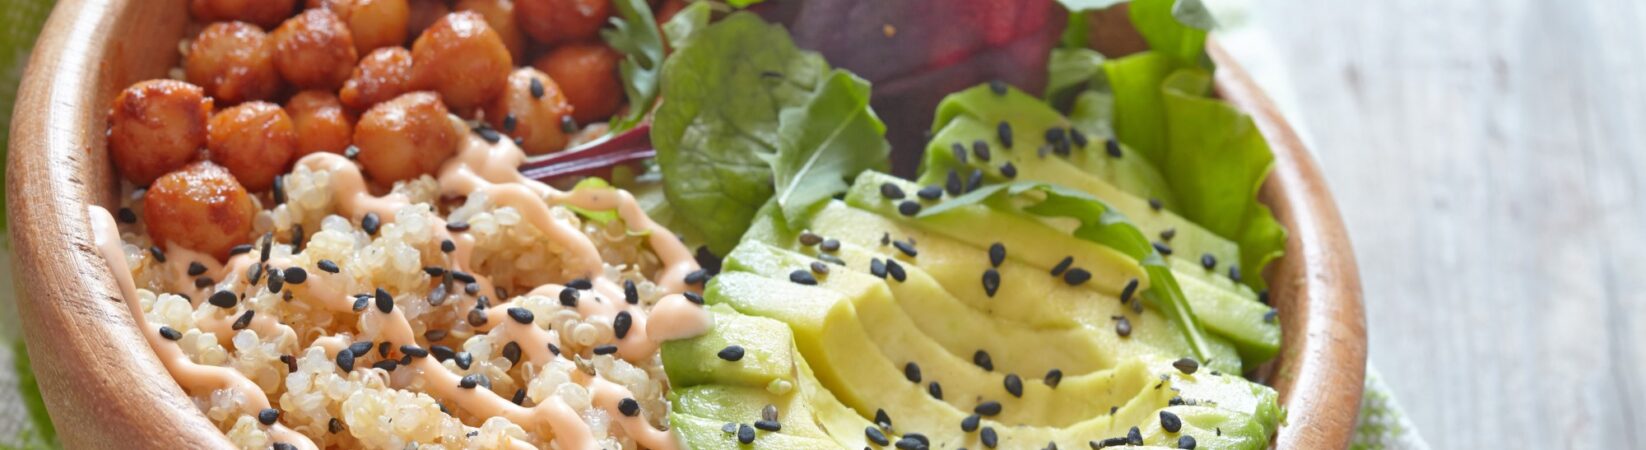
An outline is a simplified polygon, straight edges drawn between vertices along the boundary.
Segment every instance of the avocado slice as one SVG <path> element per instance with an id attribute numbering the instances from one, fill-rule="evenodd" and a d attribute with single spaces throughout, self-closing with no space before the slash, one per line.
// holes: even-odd
<path id="1" fill-rule="evenodd" d="M 709 383 L 765 389 L 769 388 L 778 389 L 786 382 L 790 387 L 794 383 L 792 355 L 788 329 L 780 323 L 736 314 L 726 308 L 712 309 L 715 325 L 712 332 L 694 338 L 664 342 L 661 349 L 664 368 L 674 390 Z M 713 356 L 730 345 L 738 345 L 744 348 L 746 357 L 736 362 L 727 361 Z"/>
<path id="2" fill-rule="evenodd" d="M 854 302 L 828 289 L 800 285 L 744 273 L 727 273 L 715 278 L 705 296 L 710 303 L 730 305 L 744 313 L 783 317 L 795 331 L 795 341 L 803 357 L 797 364 L 817 366 L 817 380 L 801 375 L 799 384 L 817 411 L 824 411 L 808 386 L 815 382 L 863 417 L 872 416 L 875 410 L 884 409 L 894 420 L 898 431 L 923 433 L 935 448 L 981 447 L 976 433 L 962 432 L 959 423 L 969 413 L 932 397 L 922 385 L 908 382 L 897 365 L 882 352 L 865 329 Z M 1147 365 L 1165 370 L 1140 370 L 1145 360 L 1139 357 L 1106 374 L 1112 388 L 1121 391 L 1115 398 L 1128 399 L 1111 414 L 1100 414 L 1062 427 L 1004 422 L 985 417 L 981 424 L 997 431 L 1001 448 L 1037 448 L 1056 441 L 1061 446 L 1082 444 L 1093 438 L 1122 435 L 1132 424 L 1146 424 L 1175 397 L 1216 406 L 1209 413 L 1232 425 L 1269 418 L 1256 412 L 1275 409 L 1272 391 L 1238 378 L 1203 373 L 1195 376 L 1171 375 L 1170 366 L 1160 361 Z M 1198 389 L 1196 383 L 1177 383 L 1195 377 L 1215 379 L 1226 385 L 1253 386 L 1270 395 L 1224 398 L 1232 389 Z M 860 421 L 841 417 L 842 425 L 824 428 L 843 445 L 860 448 L 839 438 L 862 434 Z M 1136 391 L 1128 392 L 1113 380 L 1125 378 Z M 1261 423 L 1254 430 L 1268 430 L 1273 424 Z M 1164 445 L 1168 436 L 1146 443 Z M 804 298 L 820 301 L 793 301 Z M 948 376 L 940 371 L 932 376 Z"/>
<path id="3" fill-rule="evenodd" d="M 692 450 L 748 449 L 753 448 L 806 450 L 836 450 L 840 448 L 836 442 L 827 438 L 798 436 L 777 432 L 756 430 L 754 442 L 746 445 L 739 442 L 735 431 L 728 433 L 724 427 L 729 422 L 693 416 L 688 414 L 676 412 L 670 415 L 671 428 L 684 448 Z M 733 431 L 739 423 L 733 422 Z M 748 422 L 742 422 L 741 425 L 748 426 Z"/>
<path id="4" fill-rule="evenodd" d="M 1104 142 L 1093 136 L 1084 148 L 1071 146 L 1070 159 L 1051 153 L 1042 156 L 1038 149 L 1047 145 L 1046 130 L 1056 128 L 1068 129 L 1069 122 L 1040 100 L 1014 89 L 1003 95 L 996 95 L 986 87 L 979 86 L 949 96 L 940 104 L 933 137 L 922 162 L 921 185 L 943 185 L 951 169 L 963 179 L 974 170 L 980 170 L 988 181 L 1006 181 L 999 168 L 1009 161 L 1017 171 L 1015 179 L 1043 181 L 1083 191 L 1108 203 L 1134 223 L 1151 239 L 1159 239 L 1163 231 L 1174 230 L 1175 235 L 1167 244 L 1174 249 L 1172 257 L 1198 262 L 1202 255 L 1211 255 L 1218 261 L 1240 261 L 1239 245 L 1171 212 L 1174 203 L 1161 176 L 1145 159 L 1122 146 L 1123 156 L 1116 159 L 1103 154 Z M 952 149 L 952 144 L 961 143 L 969 150 L 977 140 L 985 142 L 990 149 L 990 160 L 986 162 L 971 153 L 961 162 Z M 999 140 L 998 126 L 1004 120 L 1013 131 L 1013 147 L 1008 151 Z M 1157 210 L 1150 205 L 1149 199 L 1159 200 L 1164 208 Z M 1080 159 L 1087 166 L 1108 164 L 1102 167 L 1082 167 L 1071 159 Z M 1125 190 L 1117 185 L 1131 186 Z"/>
<path id="5" fill-rule="evenodd" d="M 864 171 L 849 190 L 845 201 L 860 211 L 827 204 L 814 217 L 812 227 L 842 234 L 828 236 L 864 245 L 878 245 L 881 230 L 906 233 L 919 241 L 921 262 L 936 275 L 927 255 L 926 242 L 939 234 L 966 243 L 974 249 L 968 253 L 943 260 L 972 265 L 951 279 L 939 279 L 946 285 L 972 285 L 987 265 L 985 249 L 993 242 L 1004 243 L 1010 259 L 1020 260 L 1047 271 L 1065 256 L 1076 256 L 1075 266 L 1086 267 L 1094 274 L 1092 288 L 1106 295 L 1116 295 L 1095 282 L 1107 266 L 1088 264 L 1091 247 L 1108 248 L 1074 237 L 1043 222 L 983 205 L 967 206 L 917 220 L 900 213 L 896 204 L 882 195 L 881 186 L 889 183 L 907 191 L 919 186 L 889 175 Z M 1201 266 L 1174 258 L 1172 268 L 1188 300 L 1207 330 L 1232 342 L 1241 362 L 1253 366 L 1272 358 L 1278 351 L 1281 331 L 1277 322 L 1265 319 L 1272 309 L 1256 301 L 1250 291 L 1224 277 L 1208 277 Z M 1015 302 L 995 313 L 1043 327 L 1067 326 L 1081 318 L 1107 318 L 1111 315 L 1080 315 L 1081 311 L 1055 308 L 1042 309 Z M 1047 298 L 1041 293 L 1059 287 L 1055 278 L 1020 277 L 1008 277 L 1003 266 L 1000 292 L 1017 292 L 1034 304 Z M 995 304 L 974 290 L 958 289 L 953 293 L 974 306 Z M 1072 301 L 1060 305 L 1079 309 L 1093 307 L 1092 302 Z M 1146 278 L 1139 278 L 1138 293 L 1147 288 Z M 1239 373 L 1239 366 L 1224 366 L 1219 369 Z M 1089 319 L 1086 325 L 1100 325 Z M 1015 281 L 1022 287 L 1008 286 Z"/>

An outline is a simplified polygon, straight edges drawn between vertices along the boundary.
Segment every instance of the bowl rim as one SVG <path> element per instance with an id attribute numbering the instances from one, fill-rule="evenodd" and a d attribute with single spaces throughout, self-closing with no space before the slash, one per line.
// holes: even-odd
<path id="1" fill-rule="evenodd" d="M 95 448 L 135 443 L 158 447 L 230 446 L 167 373 L 134 326 L 109 268 L 93 244 L 86 204 L 111 205 L 118 183 L 103 146 L 104 101 L 133 80 L 131 70 L 119 64 L 143 57 L 176 58 L 175 43 L 143 45 L 140 39 L 114 39 L 134 33 L 180 32 L 187 12 L 167 11 L 162 0 L 61 0 L 53 11 L 33 51 L 19 90 L 12 127 L 6 194 L 11 225 L 7 231 L 17 258 L 18 306 L 27 347 L 50 414 L 66 446 Z M 1359 276 L 1345 226 L 1317 165 L 1293 128 L 1242 67 L 1214 39 L 1207 51 L 1219 68 L 1213 77 L 1218 94 L 1252 116 L 1276 156 L 1273 168 L 1259 195 L 1288 230 L 1287 254 L 1267 270 L 1284 333 L 1282 351 L 1266 372 L 1287 412 L 1273 445 L 1281 449 L 1347 448 L 1357 420 L 1365 372 L 1366 334 Z M 168 0 L 180 11 L 185 0 Z"/>

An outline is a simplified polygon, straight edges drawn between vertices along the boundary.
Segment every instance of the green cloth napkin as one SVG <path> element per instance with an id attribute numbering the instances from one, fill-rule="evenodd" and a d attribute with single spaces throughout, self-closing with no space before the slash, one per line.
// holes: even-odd
<path id="1" fill-rule="evenodd" d="M 15 293 L 12 276 L 12 257 L 8 241 L 0 250 L 0 450 L 54 448 L 58 446 L 33 379 L 21 341 L 15 310 Z M 0 7 L 0 158 L 4 154 L 18 81 L 34 39 L 54 2 L 50 0 L 10 0 L 5 7 Z M 1416 431 L 1374 368 L 1367 373 L 1365 394 L 1352 450 L 1428 450 L 1428 445 Z M 1284 68 L 1279 66 L 1263 31 L 1226 23 L 1225 30 L 1219 32 L 1219 40 L 1235 54 L 1286 112 L 1296 111 L 1284 76 Z M 1307 142 L 1308 136 L 1303 124 L 1294 122 Z M 0 228 L 4 227 L 4 215 L 0 213 Z M 4 198 L 0 195 L 0 207 L 4 207 Z M 1299 118 L 1297 114 L 1286 114 L 1290 118 Z M 0 183 L 5 179 L 0 168 Z"/>

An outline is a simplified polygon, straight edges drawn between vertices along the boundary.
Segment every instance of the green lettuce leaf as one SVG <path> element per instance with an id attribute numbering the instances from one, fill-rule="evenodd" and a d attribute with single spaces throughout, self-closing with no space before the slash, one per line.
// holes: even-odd
<path id="1" fill-rule="evenodd" d="M 1196 28 L 1186 25 L 1184 21 L 1174 14 L 1180 4 L 1192 1 L 1197 4 L 1196 0 L 1133 0 L 1130 5 L 1129 16 L 1133 25 L 1148 43 L 1151 50 L 1168 56 L 1177 66 L 1184 67 L 1204 65 L 1207 60 L 1204 51 L 1207 29 Z M 1189 7 L 1184 11 L 1204 11 L 1204 7 Z M 1202 20 L 1197 17 L 1190 20 Z"/>
<path id="2" fill-rule="evenodd" d="M 865 170 L 887 170 L 890 145 L 884 138 L 885 126 L 869 107 L 870 87 L 867 82 L 846 71 L 836 69 L 831 73 L 817 94 L 805 107 L 786 110 L 781 115 L 779 133 L 782 145 L 780 153 L 761 155 L 772 167 L 777 190 L 774 198 L 788 223 L 806 223 L 812 206 L 849 187 L 848 179 Z"/>
<path id="3" fill-rule="evenodd" d="M 922 211 L 918 217 L 926 217 L 968 205 L 985 204 L 998 208 L 1026 201 L 1027 205 L 1020 208 L 1021 212 L 1040 216 L 1075 219 L 1079 224 L 1072 233 L 1075 237 L 1112 248 L 1125 254 L 1138 262 L 1149 277 L 1150 287 L 1143 295 L 1148 304 L 1178 324 L 1197 359 L 1204 361 L 1210 357 L 1205 332 L 1164 257 L 1156 250 L 1146 235 L 1127 219 L 1104 202 L 1085 193 L 1051 184 L 1021 181 L 1009 183 L 989 185 Z"/>
<path id="4" fill-rule="evenodd" d="M 667 40 L 673 47 L 678 48 L 687 44 L 691 36 L 697 31 L 702 29 L 708 25 L 712 10 L 709 2 L 694 2 L 675 14 L 670 20 L 663 24 L 662 29 Z"/>
<path id="5" fill-rule="evenodd" d="M 628 130 L 643 121 L 657 95 L 657 76 L 664 57 L 663 41 L 648 4 L 643 0 L 611 0 L 618 13 L 610 19 L 611 28 L 602 30 L 601 36 L 612 48 L 624 54 L 626 58 L 618 64 L 629 106 L 628 111 L 610 120 L 610 130 L 614 133 Z"/>
<path id="6" fill-rule="evenodd" d="M 782 188 L 780 202 L 790 219 L 803 219 L 801 210 L 845 187 L 844 179 L 862 169 L 885 165 L 884 127 L 867 107 L 868 85 L 857 78 L 830 68 L 819 55 L 797 49 L 782 26 L 768 24 L 752 13 L 736 13 L 695 33 L 663 65 L 661 86 L 665 100 L 654 114 L 652 136 L 667 198 L 678 217 L 698 233 L 711 251 L 723 254 L 735 246 L 759 209 Z"/>
<path id="7" fill-rule="evenodd" d="M 1081 92 L 1089 88 L 1096 81 L 1102 79 L 1102 65 L 1105 60 L 1103 56 L 1094 50 L 1083 48 L 1057 48 L 1052 50 L 1048 63 L 1048 80 L 1044 98 L 1047 103 L 1060 110 L 1066 110 L 1072 103 L 1074 98 Z"/>
<path id="8" fill-rule="evenodd" d="M 1162 54 L 1150 51 L 1108 61 L 1102 67 L 1114 97 L 1113 129 L 1119 140 L 1136 150 L 1158 166 L 1163 157 L 1167 143 L 1165 130 L 1162 125 L 1165 113 L 1160 87 L 1166 76 L 1170 74 L 1174 66 L 1171 60 Z"/>

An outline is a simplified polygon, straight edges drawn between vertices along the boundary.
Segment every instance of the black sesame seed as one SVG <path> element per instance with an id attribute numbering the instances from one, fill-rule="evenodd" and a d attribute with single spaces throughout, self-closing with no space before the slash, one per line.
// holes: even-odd
<path id="1" fill-rule="evenodd" d="M 277 442 L 271 445 L 272 450 L 297 450 L 296 446 L 292 444 L 283 442 Z"/>
<path id="2" fill-rule="evenodd" d="M 733 362 L 740 361 L 745 355 L 745 351 L 742 346 L 734 345 L 729 345 L 718 352 L 717 356 L 723 360 Z"/>
<path id="3" fill-rule="evenodd" d="M 335 274 L 340 272 L 340 268 L 335 262 L 326 259 L 322 259 L 317 263 L 317 267 L 324 272 L 331 273 Z"/>
<path id="4" fill-rule="evenodd" d="M 479 379 L 480 375 L 476 374 L 471 374 L 465 376 L 460 379 L 459 387 L 465 389 L 474 389 L 479 383 Z"/>
<path id="5" fill-rule="evenodd" d="M 1233 281 L 1237 283 L 1241 282 L 1241 273 L 1238 266 L 1231 265 L 1228 272 L 1229 278 Z"/>
<path id="6" fill-rule="evenodd" d="M 608 355 L 616 353 L 618 349 L 617 345 L 610 344 L 605 345 L 601 345 L 596 347 L 592 349 L 593 354 L 598 355 Z"/>
<path id="7" fill-rule="evenodd" d="M 812 246 L 817 245 L 823 241 L 823 237 L 811 232 L 807 231 L 801 233 L 798 237 L 798 241 L 805 246 Z"/>
<path id="8" fill-rule="evenodd" d="M 1009 123 L 1005 121 L 1001 121 L 997 126 L 997 130 L 998 138 L 1004 148 L 1009 149 L 1013 148 L 1013 136 L 1012 129 Z"/>
<path id="9" fill-rule="evenodd" d="M 265 267 L 263 262 L 252 263 L 248 269 L 248 284 L 254 285 L 259 283 L 263 276 Z"/>
<path id="10" fill-rule="evenodd" d="M 197 277 L 194 281 L 194 286 L 198 289 L 203 289 L 212 286 L 216 282 L 212 278 L 203 276 L 201 277 Z"/>
<path id="11" fill-rule="evenodd" d="M 981 169 L 974 169 L 969 176 L 967 182 L 965 190 L 967 192 L 973 191 L 981 187 L 983 179 L 983 175 Z"/>
<path id="12" fill-rule="evenodd" d="M 529 92 L 534 99 L 541 99 L 545 94 L 545 89 L 544 85 L 540 79 L 534 77 L 530 79 Z"/>
<path id="13" fill-rule="evenodd" d="M 266 287 L 270 293 L 279 293 L 282 291 L 285 282 L 283 273 L 280 270 L 271 268 L 268 272 L 267 284 Z"/>
<path id="14" fill-rule="evenodd" d="M 985 270 L 982 276 L 982 285 L 987 296 L 992 298 L 998 290 L 1001 281 L 999 272 L 995 268 L 990 268 Z"/>
<path id="15" fill-rule="evenodd" d="M 740 443 L 745 445 L 753 443 L 755 439 L 755 430 L 750 426 L 746 424 L 740 424 L 738 429 L 737 438 Z"/>
<path id="16" fill-rule="evenodd" d="M 690 291 L 686 291 L 681 294 L 689 301 L 697 305 L 705 305 L 705 300 L 701 294 L 694 292 Z"/>
<path id="17" fill-rule="evenodd" d="M 825 239 L 819 246 L 820 249 L 827 252 L 834 252 L 839 250 L 841 246 L 840 240 L 832 239 Z"/>
<path id="18" fill-rule="evenodd" d="M 1262 320 L 1266 323 L 1275 323 L 1277 316 L 1277 310 L 1271 309 L 1265 313 Z"/>
<path id="19" fill-rule="evenodd" d="M 352 306 L 352 310 L 357 313 L 365 310 L 369 305 L 369 296 L 358 296 Z"/>
<path id="20" fill-rule="evenodd" d="M 946 175 L 945 190 L 950 196 L 959 196 L 965 192 L 963 192 L 964 186 L 960 177 L 959 173 L 952 169 L 950 169 Z"/>
<path id="21" fill-rule="evenodd" d="M 1059 369 L 1054 368 L 1048 371 L 1043 378 L 1043 382 L 1048 386 L 1053 388 L 1057 387 L 1060 383 L 1064 373 Z"/>
<path id="22" fill-rule="evenodd" d="M 1015 397 L 1021 398 L 1023 394 L 1023 386 L 1021 378 L 1015 374 L 1007 374 L 1002 384 L 1008 393 Z"/>
<path id="23" fill-rule="evenodd" d="M 964 418 L 961 423 L 961 429 L 965 432 L 969 433 L 977 430 L 981 419 L 977 414 L 971 414 Z"/>
<path id="24" fill-rule="evenodd" d="M 903 282 L 906 281 L 907 276 L 903 267 L 894 260 L 889 259 L 885 260 L 886 270 L 887 274 L 893 279 L 899 282 Z"/>
<path id="25" fill-rule="evenodd" d="M 454 242 L 449 239 L 441 241 L 440 248 L 443 253 L 451 253 L 456 250 L 456 246 Z"/>
<path id="26" fill-rule="evenodd" d="M 434 345 L 429 348 L 429 354 L 435 357 L 437 361 L 444 361 L 452 359 L 456 357 L 456 352 L 449 347 L 442 345 Z"/>
<path id="27" fill-rule="evenodd" d="M 918 383 L 921 381 L 922 377 L 921 370 L 917 363 L 913 362 L 908 362 L 904 367 L 904 372 L 906 379 L 911 382 Z"/>
<path id="28" fill-rule="evenodd" d="M 380 217 L 374 212 L 367 212 L 363 217 L 361 221 L 361 228 L 369 235 L 375 235 L 380 231 L 381 222 Z"/>
<path id="29" fill-rule="evenodd" d="M 781 431 L 781 424 L 774 420 L 766 420 L 758 420 L 753 423 L 755 428 L 770 432 L 776 432 Z"/>
<path id="30" fill-rule="evenodd" d="M 250 324 L 255 315 L 255 310 L 250 310 L 248 309 L 237 318 L 231 325 L 231 329 L 235 331 L 243 330 L 249 327 Z"/>
<path id="31" fill-rule="evenodd" d="M 117 213 L 117 218 L 121 223 L 132 224 L 137 222 L 138 218 L 135 212 L 130 207 L 121 207 Z"/>
<path id="32" fill-rule="evenodd" d="M 762 409 L 761 414 L 762 420 L 775 421 L 779 421 L 779 412 L 777 407 L 771 404 L 767 404 Z"/>
<path id="33" fill-rule="evenodd" d="M 525 389 L 521 388 L 515 391 L 511 398 L 511 402 L 517 405 L 523 405 L 526 398 L 526 393 Z"/>
<path id="34" fill-rule="evenodd" d="M 999 267 L 1004 261 L 1007 255 L 1006 247 L 1002 243 L 996 242 L 990 245 L 988 252 L 990 262 L 993 267 Z"/>
<path id="35" fill-rule="evenodd" d="M 423 358 L 429 356 L 429 351 L 418 346 L 409 344 L 407 345 L 402 345 L 400 348 L 401 353 L 414 358 Z"/>
<path id="36" fill-rule="evenodd" d="M 880 245 L 885 246 L 890 245 L 891 241 L 889 232 L 883 232 L 882 236 L 880 239 Z"/>
<path id="37" fill-rule="evenodd" d="M 883 197 L 887 199 L 894 200 L 903 199 L 906 195 L 903 190 L 894 183 L 887 182 L 880 185 L 880 192 Z"/>
<path id="38" fill-rule="evenodd" d="M 994 94 L 1003 96 L 1007 94 L 1008 90 L 1008 85 L 1004 82 L 1000 80 L 991 80 L 988 84 L 990 89 Z"/>
<path id="39" fill-rule="evenodd" d="M 580 295 L 580 291 L 571 287 L 566 287 L 561 290 L 558 296 L 560 304 L 565 307 L 571 308 L 577 306 Z"/>
<path id="40" fill-rule="evenodd" d="M 1063 278 L 1066 283 L 1071 286 L 1078 286 L 1090 280 L 1092 274 L 1083 268 L 1072 268 L 1065 272 Z"/>
<path id="41" fill-rule="evenodd" d="M 998 437 L 995 431 L 992 427 L 983 427 L 980 436 L 981 443 L 988 448 L 996 448 L 998 441 Z"/>
<path id="42" fill-rule="evenodd" d="M 512 307 L 507 310 L 508 316 L 520 324 L 531 324 L 534 320 L 534 315 L 529 309 L 518 307 Z"/>
<path id="43" fill-rule="evenodd" d="M 697 285 L 699 286 L 705 283 L 709 278 L 709 273 L 705 270 L 700 269 L 691 272 L 686 275 L 684 279 L 685 283 L 689 285 Z"/>
<path id="44" fill-rule="evenodd" d="M 375 303 L 377 308 L 384 313 L 390 313 L 395 305 L 393 297 L 391 296 L 389 292 L 382 288 L 378 288 L 375 292 Z"/>
<path id="45" fill-rule="evenodd" d="M 1171 241 L 1175 237 L 1176 233 L 1175 228 L 1168 228 L 1162 231 L 1161 231 L 1159 235 L 1162 241 Z"/>
<path id="46" fill-rule="evenodd" d="M 160 263 L 166 263 L 166 255 L 162 249 L 158 246 L 152 246 L 148 249 L 150 253 L 155 260 Z"/>
<path id="47" fill-rule="evenodd" d="M 972 359 L 974 364 L 986 371 L 992 371 L 994 367 L 991 356 L 984 350 L 979 349 L 975 352 Z"/>
<path id="48" fill-rule="evenodd" d="M 1129 429 L 1126 437 L 1128 445 L 1140 446 L 1143 445 L 1143 441 L 1141 433 L 1138 427 L 1134 426 Z"/>
<path id="49" fill-rule="evenodd" d="M 1153 242 L 1153 248 L 1163 256 L 1170 256 L 1174 250 L 1166 244 L 1162 242 Z"/>
<path id="50" fill-rule="evenodd" d="M 1115 158 L 1119 158 L 1123 156 L 1122 148 L 1118 140 L 1110 138 L 1105 143 L 1105 148 L 1108 155 Z"/>
<path id="51" fill-rule="evenodd" d="M 548 343 L 547 346 L 548 350 L 554 355 L 557 356 L 561 355 L 561 349 L 556 345 L 552 343 Z"/>
<path id="52" fill-rule="evenodd" d="M 1181 449 L 1194 450 L 1197 446 L 1197 442 L 1192 436 L 1184 435 L 1185 436 L 1180 436 L 1177 442 L 1177 448 Z"/>
<path id="53" fill-rule="evenodd" d="M 295 224 L 291 230 L 290 241 L 295 253 L 301 253 L 305 245 L 305 233 L 301 224 Z"/>
<path id="54" fill-rule="evenodd" d="M 1122 337 L 1129 337 L 1132 331 L 1132 328 L 1129 319 L 1125 317 L 1120 317 L 1117 321 L 1115 329 L 1118 335 Z"/>
<path id="55" fill-rule="evenodd" d="M 626 302 L 632 305 L 634 304 L 638 304 L 639 298 L 638 290 L 636 284 L 631 280 L 624 280 L 624 297 Z"/>
<path id="56" fill-rule="evenodd" d="M 516 116 L 512 113 L 509 113 L 505 115 L 501 124 L 504 131 L 509 132 L 514 132 L 517 126 L 518 120 Z"/>
<path id="57" fill-rule="evenodd" d="M 941 187 L 935 185 L 931 185 L 922 188 L 916 192 L 916 195 L 922 199 L 929 200 L 935 200 L 941 197 L 943 193 L 943 191 Z"/>
<path id="58" fill-rule="evenodd" d="M 1075 146 L 1082 148 L 1084 148 L 1088 143 L 1087 137 L 1079 130 L 1071 127 L 1069 130 L 1070 139 Z"/>
<path id="59" fill-rule="evenodd" d="M 893 422 L 887 413 L 882 409 L 877 409 L 874 418 L 874 423 L 882 428 L 889 429 L 893 427 Z"/>
<path id="60" fill-rule="evenodd" d="M 344 424 L 340 420 L 336 418 L 331 418 L 328 422 L 328 433 L 335 434 L 340 432 L 344 429 Z"/>
<path id="61" fill-rule="evenodd" d="M 1262 290 L 1257 293 L 1258 298 L 1261 303 L 1266 305 L 1270 304 L 1270 292 L 1267 290 Z"/>
<path id="62" fill-rule="evenodd" d="M 943 399 L 943 392 L 940 384 L 936 381 L 933 381 L 928 384 L 927 389 L 928 393 L 935 399 L 939 400 Z"/>
<path id="63" fill-rule="evenodd" d="M 248 253 L 253 249 L 253 246 L 249 244 L 241 244 L 231 247 L 229 252 L 230 256 L 243 254 Z"/>
<path id="64" fill-rule="evenodd" d="M 199 276 L 205 273 L 207 269 L 204 264 L 197 261 L 189 263 L 187 270 L 187 275 L 192 277 L 195 276 Z"/>
<path id="65" fill-rule="evenodd" d="M 426 274 L 432 277 L 441 277 L 445 275 L 446 269 L 442 267 L 436 266 L 427 266 L 422 269 Z"/>
<path id="66" fill-rule="evenodd" d="M 167 340 L 176 341 L 182 338 L 182 333 L 168 326 L 161 326 L 158 333 Z"/>
<path id="67" fill-rule="evenodd" d="M 234 293 L 227 290 L 218 290 L 208 297 L 208 301 L 211 305 L 226 309 L 234 307 L 238 303 L 239 297 Z"/>
<path id="68" fill-rule="evenodd" d="M 634 417 L 638 415 L 640 407 L 639 403 L 634 398 L 623 398 L 618 403 L 618 408 L 620 413 L 627 417 Z"/>
<path id="69" fill-rule="evenodd" d="M 1015 179 L 1018 173 L 1016 167 L 1011 162 L 1007 162 L 1002 165 L 999 169 L 1002 176 L 1009 179 Z"/>
<path id="70" fill-rule="evenodd" d="M 306 270 L 300 267 L 291 267 L 284 270 L 283 276 L 286 282 L 292 284 L 302 284 L 306 281 L 307 275 Z"/>
<path id="71" fill-rule="evenodd" d="M 723 424 L 721 429 L 723 433 L 730 434 L 735 434 L 737 430 L 737 424 L 728 422 L 728 423 Z"/>
<path id="72" fill-rule="evenodd" d="M 1057 145 L 1066 143 L 1066 129 L 1058 127 L 1054 127 L 1046 130 L 1044 134 L 1044 138 L 1049 144 Z"/>
<path id="73" fill-rule="evenodd" d="M 889 445 L 890 441 L 880 429 L 873 426 L 865 427 L 865 434 L 868 440 L 879 446 Z"/>
<path id="74" fill-rule="evenodd" d="M 628 311 L 621 311 L 613 318 L 613 326 L 614 334 L 617 339 L 624 339 L 632 326 L 633 321 L 632 316 Z"/>
<path id="75" fill-rule="evenodd" d="M 806 270 L 794 270 L 789 275 L 789 280 L 795 283 L 805 285 L 817 285 L 817 280 L 812 273 Z"/>
<path id="76" fill-rule="evenodd" d="M 354 145 L 350 145 L 344 149 L 344 153 L 343 153 L 345 157 L 351 160 L 357 159 L 360 149 Z"/>
<path id="77" fill-rule="evenodd" d="M 1055 277 L 1063 275 L 1066 270 L 1072 265 L 1073 261 L 1072 256 L 1067 256 L 1052 268 L 1050 274 Z"/>
<path id="78" fill-rule="evenodd" d="M 987 142 L 980 140 L 973 141 L 972 149 L 973 155 L 979 160 L 983 162 L 990 162 L 992 158 L 992 152 Z"/>
<path id="79" fill-rule="evenodd" d="M 904 436 L 897 441 L 894 445 L 898 450 L 920 450 L 925 448 L 919 440 L 909 436 Z"/>
<path id="80" fill-rule="evenodd" d="M 821 275 L 827 275 L 830 271 L 829 265 L 822 261 L 814 261 L 809 264 L 810 269 L 814 274 Z"/>
<path id="81" fill-rule="evenodd" d="M 974 408 L 974 412 L 983 416 L 993 416 L 997 415 L 1001 412 L 1002 406 L 998 401 L 991 401 L 993 400 L 980 403 Z"/>
<path id="82" fill-rule="evenodd" d="M 354 368 L 354 353 L 346 350 L 344 351 L 339 351 L 335 357 L 335 362 L 339 369 L 346 373 L 351 372 Z"/>
<path id="83" fill-rule="evenodd" d="M 1129 280 L 1122 290 L 1119 296 L 1120 303 L 1126 303 L 1130 301 L 1139 285 L 1139 280 L 1134 278 Z"/>
<path id="84" fill-rule="evenodd" d="M 1191 358 L 1182 358 L 1173 362 L 1172 365 L 1182 373 L 1188 375 L 1194 374 L 1199 368 L 1199 362 Z"/>
<path id="85" fill-rule="evenodd" d="M 887 277 L 887 268 L 883 261 L 877 258 L 871 258 L 870 265 L 870 273 L 874 276 L 883 279 Z"/>
<path id="86" fill-rule="evenodd" d="M 1151 209 L 1155 211 L 1159 211 L 1163 209 L 1164 206 L 1163 201 L 1157 198 L 1151 198 L 1147 200 Z"/>
<path id="87" fill-rule="evenodd" d="M 905 216 L 912 217 L 916 215 L 921 211 L 922 207 L 920 203 L 910 200 L 906 200 L 899 203 L 897 207 L 899 213 Z"/>
<path id="88" fill-rule="evenodd" d="M 909 257 L 918 257 L 918 251 L 912 242 L 906 241 L 895 241 L 891 244 L 902 253 Z"/>
<path id="89" fill-rule="evenodd" d="M 1181 419 L 1174 414 L 1168 411 L 1160 411 L 1159 414 L 1161 428 L 1170 433 L 1175 433 L 1181 430 L 1182 424 Z"/>
<path id="90" fill-rule="evenodd" d="M 575 119 L 571 115 L 561 116 L 560 126 L 563 132 L 569 134 L 574 133 L 578 130 L 578 125 Z"/>
<path id="91" fill-rule="evenodd" d="M 368 341 L 353 342 L 347 349 L 354 357 L 358 357 L 363 356 L 373 348 L 374 344 Z"/>
<path id="92" fill-rule="evenodd" d="M 465 221 L 456 221 L 454 222 L 448 222 L 446 225 L 446 230 L 454 232 L 464 232 L 470 229 L 470 225 Z"/>
<path id="93" fill-rule="evenodd" d="M 1125 446 L 1129 444 L 1128 439 L 1122 436 L 1123 437 L 1117 437 L 1107 438 L 1100 441 L 1090 441 L 1089 444 L 1093 450 L 1099 450 L 1110 447 L 1114 447 Z"/>

